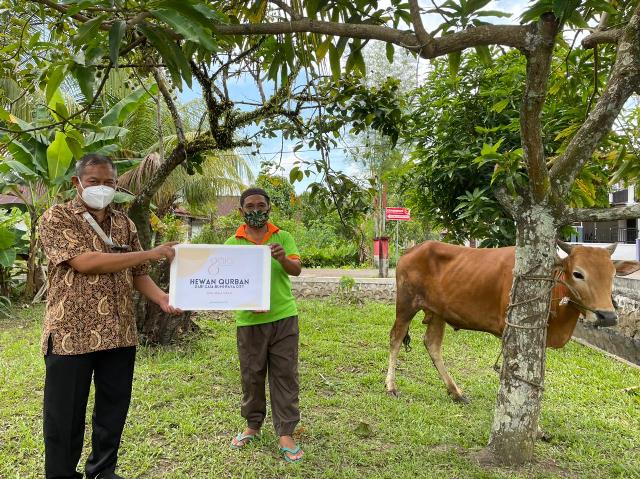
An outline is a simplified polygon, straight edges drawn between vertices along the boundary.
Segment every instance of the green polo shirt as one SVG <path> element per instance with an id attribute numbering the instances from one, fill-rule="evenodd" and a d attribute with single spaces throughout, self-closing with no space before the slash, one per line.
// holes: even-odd
<path id="1" fill-rule="evenodd" d="M 237 326 L 248 326 L 269 323 L 298 314 L 296 302 L 291 289 L 291 282 L 288 274 L 279 262 L 272 258 L 271 267 L 270 311 L 262 313 L 255 313 L 251 311 L 236 311 L 235 315 Z M 234 235 L 225 241 L 225 245 L 236 245 L 267 244 L 278 243 L 283 247 L 288 258 L 293 259 L 300 259 L 299 252 L 291 234 L 278 228 L 269 222 L 267 226 L 268 230 L 261 242 L 256 243 L 249 239 L 246 233 L 246 225 L 240 226 Z"/>

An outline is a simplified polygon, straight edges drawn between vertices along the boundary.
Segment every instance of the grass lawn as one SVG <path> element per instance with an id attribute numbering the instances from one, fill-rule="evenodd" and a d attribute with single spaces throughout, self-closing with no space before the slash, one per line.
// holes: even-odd
<path id="1" fill-rule="evenodd" d="M 443 352 L 451 373 L 472 401 L 468 406 L 451 402 L 420 341 L 424 327 L 417 318 L 412 325 L 413 351 L 401 353 L 398 374 L 399 399 L 386 396 L 384 388 L 388 337 L 394 314 L 392 305 L 338 306 L 322 301 L 301 301 L 301 421 L 296 437 L 307 453 L 302 464 L 287 465 L 277 453 L 276 438 L 268 417 L 261 439 L 240 452 L 229 449 L 230 438 L 244 426 L 239 413 L 240 386 L 233 320 L 200 317 L 201 333 L 183 344 L 161 349 L 139 348 L 132 403 L 122 445 L 118 472 L 128 478 L 240 478 L 310 477 L 325 478 L 538 478 L 547 477 L 640 478 L 640 397 L 623 389 L 640 385 L 640 371 L 572 342 L 561 351 L 549 350 L 542 427 L 554 436 L 552 442 L 537 444 L 536 463 L 518 470 L 481 468 L 472 456 L 487 443 L 498 384 L 497 374 L 492 371 L 500 341 L 486 334 L 447 330 Z M 44 366 L 39 350 L 41 307 L 22 310 L 18 318 L 0 321 L 0 479 L 43 477 L 42 403 Z"/>

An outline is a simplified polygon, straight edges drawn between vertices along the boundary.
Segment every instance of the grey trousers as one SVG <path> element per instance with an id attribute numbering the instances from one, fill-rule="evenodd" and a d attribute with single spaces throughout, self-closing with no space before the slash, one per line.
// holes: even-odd
<path id="1" fill-rule="evenodd" d="M 241 413 L 246 420 L 249 428 L 258 429 L 262 426 L 266 413 L 266 403 L 265 380 L 268 375 L 273 422 L 276 433 L 280 436 L 291 435 L 300 419 L 299 405 L 298 352 L 299 331 L 297 315 L 269 323 L 251 326 L 241 326 L 237 328 L 237 344 L 239 356 L 243 395 Z"/>

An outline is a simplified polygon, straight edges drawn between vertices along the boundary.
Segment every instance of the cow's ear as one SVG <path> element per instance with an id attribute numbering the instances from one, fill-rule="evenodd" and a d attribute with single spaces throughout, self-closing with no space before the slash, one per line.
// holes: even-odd
<path id="1" fill-rule="evenodd" d="M 558 247 L 568 255 L 570 255 L 573 247 L 571 244 L 564 242 L 560 240 L 557 240 L 557 243 Z"/>
<path id="2" fill-rule="evenodd" d="M 622 260 L 617 260 L 613 262 L 616 269 L 616 275 L 621 276 L 625 276 L 633 273 L 636 271 L 640 270 L 640 262 L 636 261 Z"/>
<path id="3" fill-rule="evenodd" d="M 563 267 L 565 258 L 560 257 L 558 254 L 556 254 L 555 259 L 555 266 L 556 268 L 560 268 Z"/>

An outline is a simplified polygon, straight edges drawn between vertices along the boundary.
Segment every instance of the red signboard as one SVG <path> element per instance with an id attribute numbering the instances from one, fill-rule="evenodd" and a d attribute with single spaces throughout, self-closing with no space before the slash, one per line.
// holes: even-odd
<path id="1" fill-rule="evenodd" d="M 400 207 L 386 207 L 386 220 L 391 221 L 395 220 L 400 221 L 406 221 L 410 220 L 410 210 L 406 208 Z"/>

